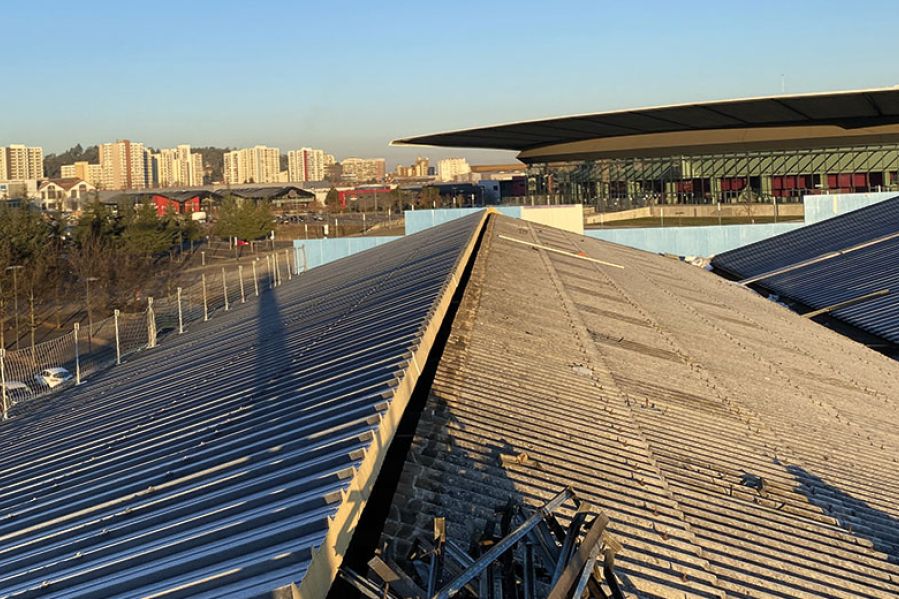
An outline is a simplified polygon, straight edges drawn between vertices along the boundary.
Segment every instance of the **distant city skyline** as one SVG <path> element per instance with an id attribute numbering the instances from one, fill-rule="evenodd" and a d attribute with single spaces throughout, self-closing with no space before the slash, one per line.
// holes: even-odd
<path id="1" fill-rule="evenodd" d="M 85 6 L 51 0 L 40 4 L 12 3 L 3 10 L 5 42 L 13 50 L 0 65 L 5 91 L 0 98 L 0 145 L 23 144 L 57 154 L 78 143 L 88 146 L 129 138 L 160 149 L 183 144 L 238 148 L 265 145 L 287 150 L 304 147 L 326 148 L 340 159 L 352 156 L 385 157 L 389 169 L 425 154 L 435 161 L 460 155 L 472 163 L 505 163 L 515 155 L 511 152 L 388 147 L 392 139 L 439 131 L 568 114 L 711 99 L 888 86 L 899 83 L 899 73 L 890 59 L 899 54 L 899 39 L 894 34 L 894 3 L 881 0 L 853 4 L 834 1 L 729 3 L 711 2 L 642 2 L 622 4 L 579 1 L 551 4 L 530 1 L 456 2 L 449 11 L 445 5 L 361 2 L 339 12 L 322 3 L 272 1 L 249 4 L 230 1 L 188 3 L 160 0 L 151 12 L 128 3 L 97 0 Z"/>
<path id="2" fill-rule="evenodd" d="M 474 164 L 503 164 L 516 162 L 514 152 L 473 150 L 469 149 L 448 149 L 412 146 L 393 146 L 389 148 L 382 148 L 380 152 L 374 152 L 370 155 L 350 150 L 344 155 L 335 155 L 337 162 L 354 158 L 385 159 L 389 171 L 400 165 L 404 165 L 409 162 L 413 162 L 420 157 L 425 157 L 436 161 L 444 159 L 463 158 Z M 80 144 L 84 148 L 119 142 L 126 140 L 141 144 L 148 149 L 161 150 L 168 149 L 165 144 L 147 143 L 140 139 L 118 136 L 94 143 L 74 142 L 57 149 L 50 148 L 39 143 L 12 141 L 5 141 L 6 145 L 18 145 L 40 147 L 44 155 L 59 154 Z M 199 142 L 201 143 L 179 143 L 167 144 L 174 147 L 187 145 L 195 149 L 206 147 L 215 147 L 221 149 L 239 150 L 245 147 L 263 146 L 267 144 L 251 144 L 247 146 L 221 145 Z M 281 155 L 288 156 L 292 152 L 303 149 L 303 146 L 278 148 Z M 480 160 L 472 160 L 469 156 L 484 157 Z"/>

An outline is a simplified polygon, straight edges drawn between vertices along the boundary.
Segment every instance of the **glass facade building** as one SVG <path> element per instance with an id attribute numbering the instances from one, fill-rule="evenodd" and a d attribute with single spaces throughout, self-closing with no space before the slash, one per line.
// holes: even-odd
<path id="1" fill-rule="evenodd" d="M 899 191 L 899 144 L 874 146 L 670 156 L 646 158 L 609 158 L 572 162 L 533 164 L 528 167 L 528 201 L 558 203 L 581 203 L 595 206 L 604 212 L 660 204 L 697 204 L 760 202 L 800 202 L 803 195 L 840 192 Z"/>

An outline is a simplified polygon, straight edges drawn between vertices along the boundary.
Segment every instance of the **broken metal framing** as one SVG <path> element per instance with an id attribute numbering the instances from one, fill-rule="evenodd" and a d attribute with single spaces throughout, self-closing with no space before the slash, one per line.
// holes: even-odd
<path id="1" fill-rule="evenodd" d="M 510 500 L 502 511 L 499 526 L 502 535 L 498 538 L 493 535 L 497 522 L 488 523 L 486 534 L 479 547 L 482 552 L 475 558 L 446 536 L 446 524 L 444 518 L 435 518 L 433 539 L 416 539 L 415 548 L 408 557 L 411 564 L 420 567 L 414 576 L 407 575 L 399 566 L 377 555 L 369 562 L 370 576 L 365 577 L 347 568 L 341 569 L 341 578 L 367 597 L 395 599 L 448 599 L 455 596 L 479 599 L 500 599 L 507 597 L 562 599 L 578 599 L 584 596 L 599 599 L 624 599 L 614 573 L 614 557 L 622 547 L 606 530 L 609 518 L 579 499 L 572 489 L 567 487 L 535 512 L 515 504 Z M 577 510 L 567 527 L 561 525 L 554 513 L 571 500 Z"/>

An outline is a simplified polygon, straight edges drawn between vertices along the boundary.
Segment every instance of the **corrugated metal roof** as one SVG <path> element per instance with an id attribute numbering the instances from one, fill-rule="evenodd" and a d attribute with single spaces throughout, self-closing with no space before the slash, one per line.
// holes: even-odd
<path id="1" fill-rule="evenodd" d="M 86 383 L 44 401 L 30 403 L 0 426 L 0 596 L 22 597 L 252 596 L 300 581 L 316 569 L 326 588 L 341 550 L 325 538 L 350 532 L 400 416 L 402 394 L 410 391 L 426 348 L 449 300 L 483 215 L 475 215 L 306 273 L 294 282 L 203 325 Z"/>
<path id="2" fill-rule="evenodd" d="M 748 278 L 837 251 L 899 231 L 899 196 L 845 214 L 814 223 L 810 225 L 720 254 L 713 258 L 712 263 L 716 268 L 725 271 L 738 278 Z"/>
<path id="3" fill-rule="evenodd" d="M 488 228 L 454 323 L 398 486 L 384 536 L 402 553 L 404 540 L 428 534 L 434 516 L 445 516 L 447 532 L 466 548 L 511 496 L 537 507 L 567 484 L 611 518 L 610 531 L 625 547 L 616 557 L 616 569 L 627 591 L 653 597 L 899 597 L 899 432 L 899 364 L 731 283 L 682 262 L 499 216 Z M 620 269 L 507 241 L 501 235 L 616 264 Z"/>
<path id="4" fill-rule="evenodd" d="M 294 186 L 279 186 L 275 187 L 248 187 L 228 189 L 221 189 L 217 192 L 223 196 L 232 195 L 252 199 L 267 199 L 291 197 L 311 199 L 315 197 L 313 193 Z"/>
<path id="5" fill-rule="evenodd" d="M 897 197 L 716 256 L 712 261 L 713 267 L 741 279 L 748 280 L 772 292 L 815 309 L 821 309 L 882 290 L 891 290 L 889 294 L 832 311 L 830 315 L 883 339 L 899 344 L 899 237 L 890 237 L 899 234 L 899 197 Z"/>

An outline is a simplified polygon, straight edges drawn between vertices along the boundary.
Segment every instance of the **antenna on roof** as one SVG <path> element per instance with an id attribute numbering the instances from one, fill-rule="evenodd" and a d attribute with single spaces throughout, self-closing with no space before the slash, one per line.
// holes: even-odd
<path id="1" fill-rule="evenodd" d="M 781 93 L 784 94 L 785 92 L 785 75 L 783 74 L 781 74 Z"/>

